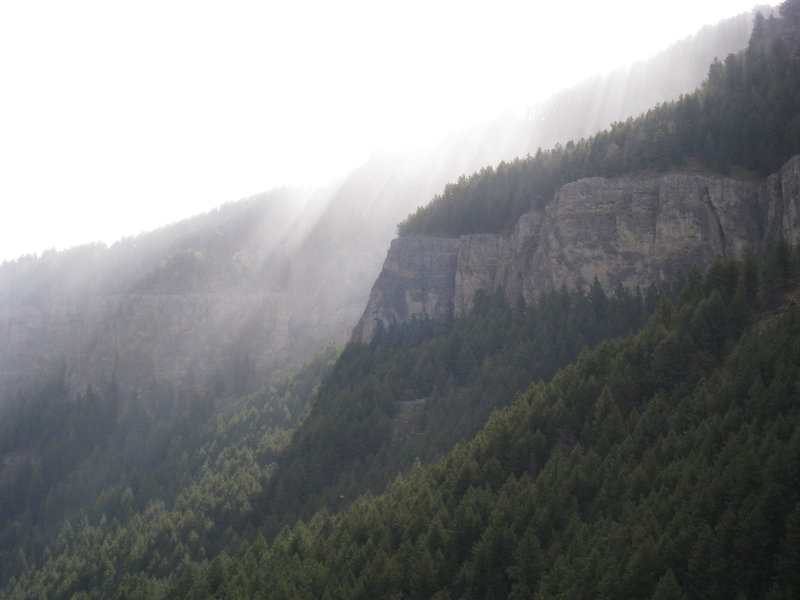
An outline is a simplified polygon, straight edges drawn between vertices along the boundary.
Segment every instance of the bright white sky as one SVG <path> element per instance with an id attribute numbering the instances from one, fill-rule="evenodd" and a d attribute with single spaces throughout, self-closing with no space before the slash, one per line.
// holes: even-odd
<path id="1" fill-rule="evenodd" d="M 241 1 L 1 0 L 0 5 L 0 260 L 92 241 L 109 242 L 207 210 L 222 203 L 285 184 L 321 183 L 359 163 L 374 149 L 406 146 L 466 121 L 524 105 L 583 78 L 652 54 L 705 25 L 750 9 L 756 0 L 673 0 L 667 3 L 630 0 L 515 1 L 427 0 L 319 0 Z"/>

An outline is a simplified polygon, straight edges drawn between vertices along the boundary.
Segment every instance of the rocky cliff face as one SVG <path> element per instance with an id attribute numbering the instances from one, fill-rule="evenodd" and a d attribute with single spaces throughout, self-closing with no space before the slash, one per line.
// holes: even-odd
<path id="1" fill-rule="evenodd" d="M 391 245 L 381 275 L 375 283 L 366 309 L 354 332 L 353 339 L 364 342 L 370 340 L 377 326 L 425 315 L 436 320 L 468 313 L 478 290 L 503 292 L 512 302 L 521 297 L 530 302 L 543 292 L 560 288 L 588 287 L 596 278 L 607 291 L 621 285 L 629 290 L 672 279 L 694 267 L 706 267 L 717 255 L 739 257 L 748 249 L 756 251 L 782 237 L 792 243 L 800 242 L 800 157 L 795 157 L 760 186 L 722 177 L 681 174 L 671 174 L 653 178 L 585 179 L 563 186 L 543 211 L 523 214 L 511 235 L 478 234 L 449 238 L 419 236 L 396 239 Z"/>
<path id="2" fill-rule="evenodd" d="M 370 329 L 366 336 L 370 339 L 379 320 L 386 325 L 392 322 L 405 322 L 416 316 L 426 315 L 435 319 L 443 319 L 452 314 L 455 285 L 453 275 L 458 263 L 459 239 L 422 236 L 418 237 L 397 238 L 393 240 L 382 271 L 373 287 L 367 311 L 376 310 L 373 315 L 361 317 Z"/>

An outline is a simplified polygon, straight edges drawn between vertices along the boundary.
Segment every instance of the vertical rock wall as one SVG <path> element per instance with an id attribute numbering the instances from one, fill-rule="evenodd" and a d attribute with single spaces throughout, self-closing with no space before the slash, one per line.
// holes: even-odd
<path id="1" fill-rule="evenodd" d="M 791 243 L 800 242 L 800 157 L 794 157 L 776 174 L 760 185 L 742 182 L 730 178 L 677 173 L 651 178 L 588 178 L 562 186 L 544 211 L 523 214 L 510 235 L 474 234 L 454 238 L 416 237 L 397 238 L 391 245 L 383 271 L 375 283 L 366 310 L 354 332 L 353 340 L 368 342 L 379 322 L 385 326 L 425 315 L 436 320 L 469 313 L 477 290 L 504 293 L 512 302 L 521 297 L 530 302 L 542 293 L 562 287 L 588 289 L 595 277 L 607 291 L 619 286 L 632 290 L 679 277 L 693 267 L 706 268 L 718 255 L 739 257 L 749 249 L 757 252 L 782 237 Z"/>

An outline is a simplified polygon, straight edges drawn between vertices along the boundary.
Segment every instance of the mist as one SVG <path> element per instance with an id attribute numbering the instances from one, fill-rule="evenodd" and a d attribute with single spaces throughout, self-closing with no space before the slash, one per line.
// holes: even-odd
<path id="1" fill-rule="evenodd" d="M 508 0 L 488 6 L 475 2 L 408 3 L 378 6 L 356 0 L 331 5 L 312 1 L 277 7 L 245 2 L 228 3 L 224 8 L 190 3 L 141 3 L 125 9 L 87 0 L 66 6 L 51 1 L 6 5 L 0 11 L 0 71 L 6 92 L 0 100 L 0 155 L 5 175 L 0 181 L 0 260 L 93 242 L 110 243 L 278 186 L 327 186 L 377 153 L 418 150 L 446 136 L 485 124 L 507 111 L 516 114 L 584 78 L 648 56 L 705 24 L 750 7 L 744 1 L 686 3 L 664 10 L 621 0 L 603 3 L 576 2 L 567 9 Z"/>
<path id="2" fill-rule="evenodd" d="M 508 113 L 444 135 L 422 147 L 374 153 L 356 168 L 320 187 L 287 187 L 226 204 L 201 215 L 108 245 L 92 244 L 7 263 L 0 267 L 0 324 L 7 337 L 0 353 L 0 389 L 19 390 L 43 372 L 61 372 L 72 391 L 114 384 L 129 393 L 172 397 L 184 390 L 211 390 L 222 396 L 242 393 L 271 373 L 301 361 L 326 344 L 344 344 L 361 313 L 399 221 L 440 192 L 446 183 L 480 168 L 584 136 L 695 88 L 703 79 L 708 62 L 745 46 L 753 18 L 745 13 L 683 39 L 645 61 L 591 79 L 538 104 L 527 113 Z M 238 383 L 228 379 L 231 372 L 239 372 Z"/>

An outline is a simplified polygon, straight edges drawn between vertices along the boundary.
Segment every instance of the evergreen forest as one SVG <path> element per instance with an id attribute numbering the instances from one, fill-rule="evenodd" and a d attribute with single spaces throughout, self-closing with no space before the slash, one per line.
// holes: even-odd
<path id="1" fill-rule="evenodd" d="M 142 501 L 141 488 L 126 487 L 98 513 L 73 515 L 39 553 L 18 548 L 2 595 L 6 598 L 550 598 L 554 597 L 639 598 L 794 598 L 799 590 L 797 544 L 800 521 L 800 307 L 800 250 L 781 243 L 760 258 L 720 259 L 703 274 L 692 270 L 679 293 L 662 296 L 644 325 L 635 332 L 601 341 L 547 381 L 533 382 L 508 405 L 495 410 L 477 433 L 426 465 L 418 458 L 379 493 L 369 489 L 377 475 L 352 457 L 367 450 L 373 436 L 358 437 L 370 426 L 379 434 L 382 426 L 355 393 L 348 398 L 324 388 L 344 384 L 356 368 L 360 380 L 380 372 L 387 386 L 408 384 L 408 346 L 441 343 L 483 319 L 470 317 L 436 328 L 404 325 L 364 348 L 347 348 L 319 389 L 315 406 L 290 441 L 285 429 L 269 429 L 258 406 L 268 406 L 263 395 L 218 424 L 194 447 L 199 470 L 173 496 Z M 325 504 L 325 493 L 315 501 L 322 508 L 298 521 L 290 510 L 276 534 L 271 522 L 287 500 L 273 490 L 314 467 L 293 461 L 293 448 L 307 446 L 314 433 L 325 435 L 315 456 L 338 467 L 349 455 L 351 476 L 342 492 L 363 488 L 349 505 Z M 314 373 L 308 367 L 266 393 L 283 397 L 287 419 L 300 384 Z M 577 295 L 566 312 L 589 315 L 587 295 Z M 536 310 L 494 309 L 510 319 L 531 319 Z M 461 383 L 462 361 L 456 358 L 446 379 Z M 309 477 L 298 498 L 330 481 Z M 615 301 L 602 297 L 594 307 L 614 313 Z M 331 438 L 339 434 L 343 455 L 332 456 Z M 417 384 L 449 386 L 421 376 Z M 366 347 L 381 359 L 372 363 L 364 357 Z"/>
<path id="2" fill-rule="evenodd" d="M 800 247 L 781 239 L 759 254 L 718 258 L 707 270 L 676 274 L 670 283 L 645 289 L 561 288 L 529 303 L 479 291 L 470 314 L 440 322 L 423 318 L 379 328 L 371 343 L 321 349 L 303 364 L 257 381 L 246 365 L 231 363 L 222 388 L 197 395 L 153 388 L 150 394 L 124 394 L 113 385 L 70 395 L 58 371 L 31 382 L 0 407 L 0 600 L 321 599 L 515 599 L 582 598 L 664 600 L 731 598 L 796 599 L 800 592 Z M 800 0 L 786 0 L 775 17 L 756 16 L 749 47 L 712 65 L 700 89 L 595 135 L 463 177 L 398 226 L 401 235 L 448 235 L 507 231 L 524 211 L 543 208 L 561 184 L 586 176 L 641 175 L 687 169 L 760 181 L 800 150 Z M 146 285 L 169 288 L 182 263 L 177 260 Z"/>
<path id="3" fill-rule="evenodd" d="M 561 185 L 586 177 L 612 177 L 635 173 L 655 173 L 688 168 L 755 179 L 776 172 L 788 158 L 800 151 L 800 119 L 798 115 L 798 97 L 800 93 L 800 73 L 795 38 L 800 22 L 795 3 L 787 2 L 782 5 L 782 18 L 757 16 L 747 50 L 714 62 L 703 85 L 694 92 L 654 107 L 638 117 L 615 123 L 608 129 L 586 139 L 558 144 L 552 149 L 539 149 L 535 155 L 485 167 L 478 172 L 447 185 L 443 193 L 408 217 L 397 227 L 400 235 L 456 235 L 509 231 L 523 212 L 543 209 Z"/>

